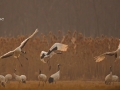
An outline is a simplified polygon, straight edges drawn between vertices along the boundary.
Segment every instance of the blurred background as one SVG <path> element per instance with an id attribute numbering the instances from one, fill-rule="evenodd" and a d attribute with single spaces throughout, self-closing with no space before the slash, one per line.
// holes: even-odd
<path id="1" fill-rule="evenodd" d="M 74 31 L 74 30 L 78 31 L 82 33 L 86 36 L 90 36 L 94 37 L 99 36 L 102 34 L 109 36 L 120 37 L 119 32 L 120 34 L 120 4 L 119 6 L 120 0 L 24 0 L 0 0 L 0 18 L 4 18 L 4 21 L 0 21 L 0 36 L 10 36 L 25 35 L 30 33 L 34 31 L 34 29 L 38 28 L 40 31 L 40 33 L 45 33 L 45 34 L 49 31 L 56 33 L 57 30 L 62 30 L 64 35 L 68 30 Z"/>
<path id="2" fill-rule="evenodd" d="M 109 73 L 109 68 L 112 64 L 113 70 L 113 74 L 120 76 L 120 70 L 117 68 L 120 68 L 120 59 L 115 64 L 114 57 L 108 57 L 103 61 L 99 63 L 95 63 L 94 57 L 99 55 L 107 51 L 112 51 L 117 49 L 119 43 L 120 33 L 120 0 L 0 0 L 0 18 L 4 18 L 4 21 L 0 20 L 0 56 L 4 54 L 9 51 L 14 49 L 37 28 L 40 30 L 32 39 L 31 38 L 23 49 L 27 52 L 26 56 L 29 60 L 28 61 L 21 57 L 19 57 L 24 67 L 21 67 L 17 60 L 13 63 L 15 59 L 12 57 L 0 60 L 0 74 L 4 75 L 8 73 L 13 74 L 15 67 L 17 70 L 16 74 L 20 75 L 25 74 L 28 80 L 37 80 L 38 70 L 41 69 L 42 73 L 46 74 L 48 77 L 57 71 L 57 65 L 58 63 L 62 64 L 61 69 L 61 80 L 104 80 L 105 76 Z M 42 63 L 39 56 L 41 51 L 48 51 L 49 49 L 55 42 L 58 42 L 66 44 L 69 46 L 68 51 L 63 53 L 62 55 L 56 55 L 51 58 L 51 62 L 52 68 L 50 72 L 47 65 L 47 64 Z"/>

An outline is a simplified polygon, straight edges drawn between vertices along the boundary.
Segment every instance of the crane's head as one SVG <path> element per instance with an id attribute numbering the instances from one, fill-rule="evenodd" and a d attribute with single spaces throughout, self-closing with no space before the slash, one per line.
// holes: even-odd
<path id="1" fill-rule="evenodd" d="M 112 66 L 110 66 L 110 71 L 112 71 Z"/>
<path id="2" fill-rule="evenodd" d="M 61 64 L 58 64 L 58 66 L 61 66 Z"/>
<path id="3" fill-rule="evenodd" d="M 60 69 L 61 64 L 58 64 L 58 72 Z"/>

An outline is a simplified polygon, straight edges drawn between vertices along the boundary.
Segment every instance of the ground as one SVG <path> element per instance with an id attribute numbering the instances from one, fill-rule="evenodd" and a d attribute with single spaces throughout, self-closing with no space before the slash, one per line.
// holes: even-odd
<path id="1" fill-rule="evenodd" d="M 38 85 L 38 81 L 27 81 L 27 83 L 25 84 L 18 84 L 20 83 L 13 81 L 15 82 L 11 81 L 13 82 L 8 83 L 5 88 L 1 86 L 0 89 L 1 90 L 34 90 L 32 89 L 37 90 L 49 90 L 47 89 L 52 90 L 120 90 L 120 82 L 117 82 L 113 84 L 109 85 L 105 85 L 104 82 L 100 81 L 59 81 L 55 84 L 56 83 L 52 84 L 50 84 L 47 82 L 43 87 L 43 83 L 41 82 L 39 87 Z"/>

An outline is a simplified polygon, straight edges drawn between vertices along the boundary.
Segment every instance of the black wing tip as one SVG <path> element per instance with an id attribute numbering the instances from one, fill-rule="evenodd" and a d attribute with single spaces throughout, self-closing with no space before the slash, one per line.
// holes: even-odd
<path id="1" fill-rule="evenodd" d="M 44 52 L 40 58 L 43 59 L 45 55 Z"/>
<path id="2" fill-rule="evenodd" d="M 54 80 L 51 76 L 48 81 L 50 83 L 52 83 Z"/>
<path id="3" fill-rule="evenodd" d="M 47 55 L 48 55 L 52 52 L 58 49 L 57 46 L 48 51 Z"/>

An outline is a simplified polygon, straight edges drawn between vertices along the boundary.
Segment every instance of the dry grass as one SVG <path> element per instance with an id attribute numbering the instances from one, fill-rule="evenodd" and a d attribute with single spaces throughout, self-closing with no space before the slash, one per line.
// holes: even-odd
<path id="1" fill-rule="evenodd" d="M 11 82 L 8 84 L 7 84 L 5 88 L 1 87 L 0 86 L 0 90 L 34 90 L 32 89 L 37 90 L 120 90 L 120 83 L 116 83 L 113 85 L 105 85 L 104 82 L 92 81 L 94 82 L 90 81 L 59 81 L 55 84 L 51 84 L 47 83 L 43 86 L 41 81 L 41 86 L 38 86 L 38 82 L 36 81 L 30 81 L 25 84 L 18 84 L 18 82 Z"/>
<path id="2" fill-rule="evenodd" d="M 104 80 L 105 76 L 109 73 L 109 66 L 112 65 L 113 67 L 113 74 L 120 76 L 120 72 L 118 68 L 120 68 L 120 63 L 119 59 L 117 63 L 114 63 L 114 57 L 108 57 L 103 61 L 99 63 L 96 63 L 94 59 L 94 57 L 99 55 L 107 51 L 112 51 L 117 49 L 119 43 L 119 39 L 117 38 L 103 36 L 95 38 L 89 37 L 84 37 L 81 33 L 74 31 L 76 32 L 70 32 L 70 31 L 63 36 L 62 35 L 60 32 L 58 35 L 51 32 L 48 34 L 45 35 L 41 33 L 39 37 L 35 37 L 29 40 L 25 47 L 23 49 L 27 52 L 26 57 L 28 57 L 29 61 L 25 60 L 21 55 L 20 59 L 23 64 L 23 67 L 20 67 L 20 65 L 16 59 L 16 64 L 15 62 L 13 65 L 13 62 L 15 59 L 12 57 L 0 60 L 0 74 L 4 75 L 8 73 L 13 73 L 13 69 L 16 68 L 17 70 L 17 74 L 19 75 L 24 74 L 27 76 L 27 80 L 37 80 L 38 70 L 41 69 L 43 73 L 47 75 L 49 78 L 49 76 L 57 71 L 57 65 L 58 63 L 62 64 L 61 71 L 61 80 Z M 48 66 L 40 61 L 40 57 L 39 56 L 41 51 L 48 51 L 48 49 L 56 42 L 61 42 L 69 45 L 68 51 L 63 53 L 62 55 L 55 55 L 55 56 L 51 58 L 51 63 L 52 67 L 51 71 L 48 70 Z M 27 36 L 19 36 L 15 38 L 0 37 L 0 55 L 2 55 L 10 50 L 12 50 L 16 48 Z"/>

